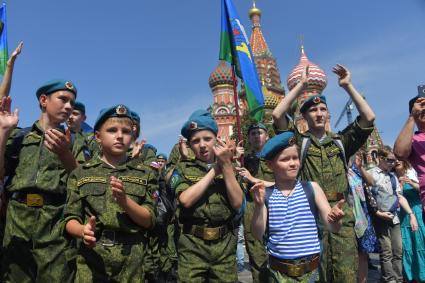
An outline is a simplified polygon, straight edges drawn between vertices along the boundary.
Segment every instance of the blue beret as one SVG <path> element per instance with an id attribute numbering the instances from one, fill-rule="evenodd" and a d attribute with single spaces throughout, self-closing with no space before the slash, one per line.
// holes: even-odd
<path id="1" fill-rule="evenodd" d="M 84 114 L 86 113 L 85 109 L 85 105 L 81 102 L 79 101 L 75 101 L 74 105 L 73 109 L 74 107 L 74 110 L 77 110 Z"/>
<path id="2" fill-rule="evenodd" d="M 123 105 L 116 105 L 111 107 L 102 109 L 99 114 L 95 122 L 94 126 L 94 130 L 98 130 L 107 119 L 113 117 L 127 117 L 133 120 L 130 109 L 127 106 Z"/>
<path id="3" fill-rule="evenodd" d="M 138 124 L 140 124 L 141 119 L 140 118 L 140 117 L 136 112 L 132 111 L 130 111 L 132 117 L 134 122 Z"/>
<path id="4" fill-rule="evenodd" d="M 67 90 L 72 92 L 75 96 L 76 99 L 77 95 L 77 90 L 75 86 L 72 82 L 65 80 L 60 79 L 56 79 L 47 82 L 37 89 L 36 94 L 37 98 L 38 98 L 43 94 L 48 95 L 56 91 L 63 90 Z"/>
<path id="5" fill-rule="evenodd" d="M 267 141 L 263 148 L 261 152 L 261 158 L 265 159 L 266 160 L 270 160 L 272 159 L 285 148 L 295 144 L 295 140 L 294 133 L 291 131 L 287 131 L 282 133 L 275 136 Z"/>
<path id="6" fill-rule="evenodd" d="M 300 112 L 303 113 L 307 111 L 312 105 L 317 105 L 315 104 L 323 103 L 326 105 L 327 105 L 326 101 L 326 97 L 321 95 L 314 95 L 305 100 L 303 104 L 300 109 Z"/>
<path id="7" fill-rule="evenodd" d="M 249 134 L 251 130 L 256 129 L 262 129 L 266 131 L 267 133 L 268 131 L 265 125 L 261 123 L 255 123 L 251 125 L 250 125 L 248 129 L 248 134 Z"/>
<path id="8" fill-rule="evenodd" d="M 167 155 L 163 153 L 161 153 L 157 155 L 156 158 L 158 159 L 162 159 L 167 160 Z"/>
<path id="9" fill-rule="evenodd" d="M 204 130 L 208 130 L 212 131 L 216 136 L 218 132 L 218 128 L 217 124 L 214 119 L 208 111 L 204 110 L 197 110 L 190 115 L 189 119 L 183 126 L 181 130 L 181 132 L 182 136 L 189 140 L 193 133 L 197 131 Z"/>

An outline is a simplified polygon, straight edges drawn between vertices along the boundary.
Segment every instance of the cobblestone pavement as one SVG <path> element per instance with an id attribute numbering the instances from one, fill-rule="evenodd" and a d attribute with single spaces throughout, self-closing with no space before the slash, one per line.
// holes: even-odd
<path id="1" fill-rule="evenodd" d="M 377 254 L 370 254 L 371 261 L 375 267 L 376 266 L 379 270 L 369 270 L 368 277 L 368 282 L 373 283 L 378 283 L 380 278 L 379 256 L 378 254 Z M 247 269 L 249 269 L 249 263 L 246 261 L 245 264 L 246 270 L 242 272 L 238 273 L 238 281 L 241 283 L 252 283 L 252 281 L 251 272 Z M 247 261 L 247 256 L 246 254 L 245 258 Z"/>

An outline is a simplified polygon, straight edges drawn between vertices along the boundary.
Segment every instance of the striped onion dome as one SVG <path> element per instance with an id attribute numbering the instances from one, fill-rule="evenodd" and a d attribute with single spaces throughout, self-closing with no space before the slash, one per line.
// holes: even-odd
<path id="1" fill-rule="evenodd" d="M 304 50 L 303 45 L 301 48 L 301 55 L 300 62 L 292 71 L 289 75 L 287 81 L 288 90 L 292 90 L 296 85 L 301 77 L 303 70 L 306 65 L 309 65 L 308 86 L 305 93 L 312 94 L 321 94 L 327 84 L 327 77 L 324 71 L 317 65 L 311 62 L 307 57 Z"/>
<path id="2" fill-rule="evenodd" d="M 222 59 L 219 64 L 214 70 L 211 74 L 209 78 L 209 84 L 210 88 L 213 88 L 218 85 L 233 85 L 232 75 L 232 71 L 230 66 L 224 61 Z"/>

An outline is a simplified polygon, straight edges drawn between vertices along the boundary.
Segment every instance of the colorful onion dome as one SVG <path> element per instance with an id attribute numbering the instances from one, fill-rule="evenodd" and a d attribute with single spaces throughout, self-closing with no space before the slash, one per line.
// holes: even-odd
<path id="1" fill-rule="evenodd" d="M 267 109 L 272 109 L 272 110 L 276 108 L 282 98 L 282 96 L 278 96 L 275 94 L 271 92 L 264 86 L 263 85 L 262 89 L 264 100 L 264 107 Z"/>
<path id="2" fill-rule="evenodd" d="M 303 71 L 305 66 L 309 64 L 308 86 L 304 93 L 313 94 L 321 94 L 327 84 L 327 77 L 324 71 L 317 65 L 311 62 L 307 57 L 304 50 L 303 45 L 301 48 L 301 56 L 299 64 L 295 67 L 289 75 L 287 81 L 288 90 L 292 90 L 296 85 L 301 77 Z"/>
<path id="3" fill-rule="evenodd" d="M 209 78 L 209 84 L 210 88 L 213 88 L 218 85 L 233 85 L 232 74 L 232 70 L 230 66 L 224 61 L 222 59 L 219 64 L 211 74 Z"/>

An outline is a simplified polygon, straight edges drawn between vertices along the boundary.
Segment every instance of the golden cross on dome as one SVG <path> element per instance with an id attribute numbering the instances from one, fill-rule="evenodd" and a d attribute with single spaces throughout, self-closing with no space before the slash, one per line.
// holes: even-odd
<path id="1" fill-rule="evenodd" d="M 253 8 L 256 8 L 256 0 L 253 0 Z"/>

